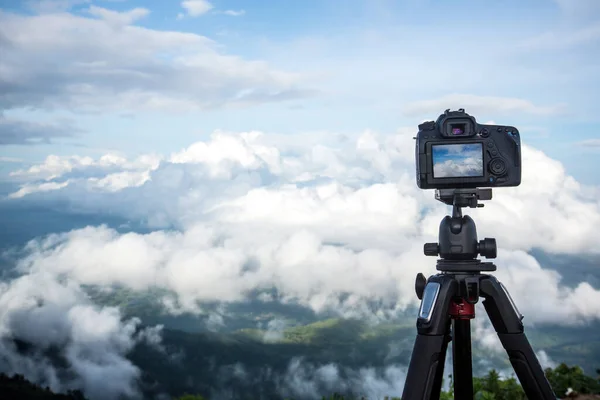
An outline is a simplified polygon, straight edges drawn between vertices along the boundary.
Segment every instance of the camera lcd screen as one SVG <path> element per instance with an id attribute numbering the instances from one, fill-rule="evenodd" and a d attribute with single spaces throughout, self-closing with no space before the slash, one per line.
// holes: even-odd
<path id="1" fill-rule="evenodd" d="M 466 177 L 483 177 L 483 148 L 481 143 L 473 144 L 454 144 L 432 145 L 433 171 L 433 178 Z"/>

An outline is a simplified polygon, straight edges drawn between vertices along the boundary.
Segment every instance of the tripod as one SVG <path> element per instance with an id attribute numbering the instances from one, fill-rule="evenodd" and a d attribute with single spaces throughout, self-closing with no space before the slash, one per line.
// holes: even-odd
<path id="1" fill-rule="evenodd" d="M 439 256 L 436 269 L 441 272 L 426 279 L 423 274 L 418 273 L 415 285 L 417 295 L 421 302 L 416 325 L 418 332 L 411 359 L 402 398 L 404 400 L 439 400 L 448 343 L 453 341 L 454 399 L 465 400 L 473 399 L 473 388 L 470 319 L 475 318 L 475 305 L 480 297 L 484 297 L 483 305 L 500 340 L 509 357 L 514 370 L 529 400 L 553 400 L 557 399 L 525 334 L 521 315 L 505 287 L 494 276 L 480 273 L 497 270 L 494 263 L 477 260 L 478 254 L 487 258 L 496 258 L 496 240 L 487 238 L 478 242 L 475 223 L 468 215 L 462 216 L 462 207 L 483 207 L 477 200 L 491 200 L 492 189 L 436 189 L 436 199 L 453 207 L 452 217 L 446 216 L 441 222 L 439 232 L 439 243 L 426 243 L 423 252 L 428 256 Z"/>

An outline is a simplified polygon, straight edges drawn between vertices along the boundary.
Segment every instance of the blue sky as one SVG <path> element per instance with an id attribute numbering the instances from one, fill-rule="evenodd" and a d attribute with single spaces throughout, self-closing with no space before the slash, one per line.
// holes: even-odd
<path id="1" fill-rule="evenodd" d="M 57 133 L 49 144 L 24 144 L 7 141 L 0 148 L 2 175 L 26 163 L 42 162 L 48 154 L 100 156 L 111 150 L 130 156 L 178 151 L 218 129 L 236 132 L 258 130 L 268 133 L 357 133 L 369 128 L 385 135 L 435 117 L 445 109 L 463 107 L 480 121 L 514 125 L 521 130 L 523 142 L 540 149 L 565 164 L 568 172 L 584 183 L 599 184 L 600 179 L 594 171 L 600 168 L 600 116 L 597 112 L 600 75 L 600 3 L 592 0 L 466 1 L 403 0 L 270 2 L 262 1 L 220 1 L 202 2 L 111 0 L 7 1 L 0 2 L 0 18 L 4 22 L 8 56 L 0 70 L 0 84 L 8 89 L 0 98 L 4 130 L 8 124 L 12 133 L 26 130 Z"/>

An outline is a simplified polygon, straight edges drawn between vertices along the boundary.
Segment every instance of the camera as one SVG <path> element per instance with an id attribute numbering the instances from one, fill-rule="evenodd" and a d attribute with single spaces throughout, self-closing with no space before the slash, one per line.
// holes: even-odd
<path id="1" fill-rule="evenodd" d="M 486 187 L 518 186 L 521 181 L 521 145 L 519 131 L 514 127 L 510 126 L 478 124 L 474 117 L 459 108 L 458 112 L 447 110 L 434 121 L 425 122 L 419 125 L 419 131 L 416 138 L 416 177 L 418 187 L 422 189 L 452 189 Z"/>

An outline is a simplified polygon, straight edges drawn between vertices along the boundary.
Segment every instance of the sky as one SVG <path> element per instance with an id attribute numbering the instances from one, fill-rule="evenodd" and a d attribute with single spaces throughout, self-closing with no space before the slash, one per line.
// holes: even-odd
<path id="1" fill-rule="evenodd" d="M 563 162 L 573 176 L 584 182 L 597 184 L 600 117 L 595 106 L 599 87 L 599 67 L 600 7 L 595 0 L 513 0 L 492 4 L 469 0 L 458 3 L 429 0 L 328 1 L 280 2 L 201 1 L 67 0 L 30 1 L 2 0 L 1 7 L 3 60 L 0 78 L 3 92 L 0 102 L 3 176 L 7 175 L 16 162 L 42 162 L 48 154 L 96 156 L 115 151 L 130 157 L 153 152 L 175 152 L 217 130 L 236 132 L 250 130 L 279 134 L 317 132 L 323 135 L 358 132 L 368 129 L 387 134 L 435 118 L 445 109 L 463 107 L 480 121 L 517 125 L 525 141 Z"/>
<path id="2" fill-rule="evenodd" d="M 207 311 L 202 304 L 243 302 L 264 290 L 260 301 L 294 303 L 318 313 L 360 318 L 373 323 L 392 320 L 419 303 L 414 292 L 414 275 L 435 273 L 435 260 L 423 255 L 423 243 L 437 241 L 440 220 L 450 211 L 429 191 L 417 189 L 413 138 L 420 122 L 436 119 L 446 108 L 464 108 L 480 122 L 515 126 L 521 131 L 523 170 L 521 186 L 494 190 L 493 200 L 468 213 L 476 220 L 479 237 L 495 237 L 499 246 L 496 276 L 505 284 L 529 324 L 583 325 L 600 321 L 600 286 L 583 273 L 583 263 L 600 266 L 600 177 L 600 116 L 597 112 L 600 74 L 600 2 L 591 0 L 469 1 L 398 0 L 281 2 L 85 0 L 23 1 L 0 0 L 0 229 L 3 275 L 0 285 L 0 356 L 8 362 L 0 366 L 57 389 L 80 387 L 93 399 L 115 398 L 118 393 L 134 395 L 140 368 L 126 359 L 127 352 L 141 340 L 160 346 L 160 326 L 143 327 L 140 319 L 123 319 L 119 308 L 94 305 L 84 293 L 88 284 L 108 290 L 117 286 L 137 291 L 158 288 L 170 293 L 160 300 L 169 312 L 205 314 L 217 322 L 227 310 Z M 59 345 L 69 363 L 71 380 L 64 381 L 48 359 L 25 359 L 10 342 L 19 336 L 46 348 Z M 495 351 L 502 348 L 489 324 L 479 318 L 474 338 Z M 549 265 L 553 256 L 574 260 L 572 266 L 559 273 Z M 406 366 L 398 365 L 392 371 L 395 377 Z"/>

